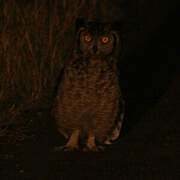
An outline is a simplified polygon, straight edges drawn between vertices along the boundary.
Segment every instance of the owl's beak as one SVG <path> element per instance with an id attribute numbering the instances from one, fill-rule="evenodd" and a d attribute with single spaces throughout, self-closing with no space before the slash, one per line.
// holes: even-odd
<path id="1" fill-rule="evenodd" d="M 94 46 L 93 49 L 93 51 L 96 55 L 97 50 L 97 46 Z"/>

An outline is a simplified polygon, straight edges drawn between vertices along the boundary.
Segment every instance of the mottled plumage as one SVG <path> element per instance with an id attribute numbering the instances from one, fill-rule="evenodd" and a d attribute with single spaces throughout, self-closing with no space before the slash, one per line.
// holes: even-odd
<path id="1" fill-rule="evenodd" d="M 98 151 L 99 149 L 103 149 L 103 144 L 110 144 L 112 140 L 116 140 L 119 135 L 123 119 L 124 111 L 124 103 L 119 84 L 119 77 L 117 67 L 118 59 L 114 58 L 113 55 L 118 47 L 118 38 L 116 33 L 109 29 L 109 26 L 98 23 L 88 23 L 83 27 L 81 27 L 77 34 L 77 40 L 76 53 L 74 57 L 68 61 L 64 68 L 58 90 L 56 101 L 55 116 L 59 132 L 65 136 L 68 140 L 67 144 L 64 146 L 56 147 L 57 150 L 62 149 L 67 150 L 78 149 L 79 138 L 84 136 L 86 145 L 84 149 L 87 150 Z M 106 43 L 102 42 L 102 37 L 106 38 Z M 99 146 L 96 145 L 96 139 L 99 142 Z"/>

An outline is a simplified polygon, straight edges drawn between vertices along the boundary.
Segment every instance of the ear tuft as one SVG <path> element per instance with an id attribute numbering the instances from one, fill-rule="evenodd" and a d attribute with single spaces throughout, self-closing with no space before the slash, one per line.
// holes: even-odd
<path id="1" fill-rule="evenodd" d="M 118 51 L 117 54 L 115 55 L 120 55 L 121 54 L 122 55 L 123 46 L 122 43 L 123 43 L 118 31 L 111 31 L 115 39 L 115 44 L 114 45 L 118 50 Z M 119 54 L 118 53 L 119 52 L 121 53 Z M 119 51 L 119 50 L 120 50 L 121 51 Z"/>
<path id="2" fill-rule="evenodd" d="M 77 18 L 75 25 L 75 29 L 76 33 L 78 32 L 80 28 L 85 27 L 85 22 L 83 18 Z"/>
<path id="3" fill-rule="evenodd" d="M 116 41 L 116 46 L 120 45 L 119 44 L 119 35 L 117 31 L 112 31 L 112 33 Z"/>

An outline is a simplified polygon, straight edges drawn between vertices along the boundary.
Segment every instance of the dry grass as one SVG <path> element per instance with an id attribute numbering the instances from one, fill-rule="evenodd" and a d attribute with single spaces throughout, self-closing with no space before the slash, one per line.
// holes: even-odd
<path id="1" fill-rule="evenodd" d="M 74 40 L 73 36 L 74 30 L 74 23 L 85 5 L 86 1 L 84 0 L 76 0 L 76 3 L 73 3 L 69 0 L 64 0 L 60 1 L 56 0 L 50 1 L 41 1 L 35 0 L 28 3 L 23 0 L 8 0 L 0 2 L 0 81 L 0 127 L 4 127 L 0 131 L 0 136 L 4 135 L 5 130 L 7 126 L 13 123 L 17 123 L 19 117 L 25 110 L 41 108 L 49 108 L 53 101 L 53 93 L 57 82 L 57 78 L 62 67 L 65 58 L 71 51 L 71 45 Z"/>
<path id="2" fill-rule="evenodd" d="M 109 14 L 109 0 L 104 0 L 100 2 L 96 0 L 91 1 L 81 0 L 33 0 L 29 1 L 23 0 L 5 0 L 0 2 L 0 136 L 4 135 L 9 125 L 23 123 L 27 118 L 21 118 L 23 113 L 29 111 L 40 111 L 37 109 L 50 109 L 53 102 L 54 94 L 54 90 L 57 84 L 57 80 L 66 58 L 72 51 L 72 44 L 74 43 L 75 23 L 78 16 L 87 18 L 85 19 L 102 18 L 107 19 L 107 15 L 112 18 Z"/>

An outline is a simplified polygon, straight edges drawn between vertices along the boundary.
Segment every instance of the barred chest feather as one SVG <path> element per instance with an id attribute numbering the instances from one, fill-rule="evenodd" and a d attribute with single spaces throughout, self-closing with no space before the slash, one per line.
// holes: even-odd
<path id="1" fill-rule="evenodd" d="M 80 129 L 84 134 L 91 132 L 96 135 L 96 137 L 102 140 L 111 132 L 114 127 L 115 120 L 117 117 L 119 109 L 121 94 L 118 79 L 118 75 L 113 66 L 109 66 L 108 62 L 100 60 L 94 59 L 89 60 L 91 61 L 72 61 L 65 70 L 62 79 L 59 89 L 57 99 L 58 104 L 57 109 L 57 113 L 56 117 L 59 128 L 67 133 L 71 134 L 74 129 Z"/>
<path id="2" fill-rule="evenodd" d="M 76 60 L 72 61 L 65 71 L 63 79 L 63 88 L 69 96 L 77 97 L 80 100 L 85 102 L 86 101 L 96 101 L 103 100 L 106 96 L 110 101 L 114 99 L 113 96 L 117 99 L 120 94 L 118 72 L 115 66 L 113 68 L 113 65 L 109 65 L 110 62 L 97 59 L 85 59 L 80 61 Z"/>

